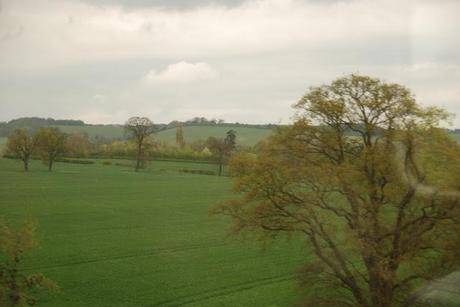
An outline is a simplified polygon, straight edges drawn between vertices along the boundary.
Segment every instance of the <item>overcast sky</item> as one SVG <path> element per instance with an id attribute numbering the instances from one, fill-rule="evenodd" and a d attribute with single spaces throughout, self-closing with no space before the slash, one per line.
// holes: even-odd
<path id="1" fill-rule="evenodd" d="M 255 1 L 233 0 L 86 0 L 0 0 L 0 121 L 26 116 L 80 119 L 90 123 L 123 123 L 128 117 L 136 115 L 148 116 L 155 122 L 168 122 L 175 119 L 184 120 L 197 116 L 249 123 L 288 123 L 293 115 L 292 105 L 312 86 L 327 83 L 338 77 L 352 73 L 366 74 L 408 86 L 422 104 L 441 106 L 458 115 L 453 125 L 460 128 L 460 0 L 381 0 L 263 0 Z"/>

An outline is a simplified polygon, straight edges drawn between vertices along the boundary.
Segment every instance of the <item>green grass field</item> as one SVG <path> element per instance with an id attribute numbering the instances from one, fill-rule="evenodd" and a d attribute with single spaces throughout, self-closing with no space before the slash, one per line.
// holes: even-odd
<path id="1" fill-rule="evenodd" d="M 49 173 L 40 161 L 32 161 L 30 174 L 23 173 L 19 161 L 0 159 L 0 214 L 15 223 L 31 217 L 38 222 L 41 247 L 25 260 L 26 271 L 43 273 L 58 283 L 63 292 L 56 294 L 38 294 L 40 306 L 289 306 L 298 299 L 294 277 L 295 271 L 306 259 L 303 243 L 295 239 L 278 241 L 263 248 L 252 240 L 225 238 L 229 221 L 222 217 L 208 217 L 208 208 L 215 203 L 232 197 L 230 180 L 224 177 L 177 173 L 178 168 L 213 169 L 215 165 L 163 162 L 152 162 L 148 170 L 136 174 L 130 168 L 103 164 L 103 159 L 92 165 L 56 163 L 54 173 Z"/>
<path id="2" fill-rule="evenodd" d="M 223 138 L 228 130 L 232 129 L 236 131 L 237 135 L 237 143 L 244 145 L 253 145 L 270 134 L 272 130 L 259 128 L 237 127 L 215 126 L 187 126 L 183 128 L 184 135 L 186 142 L 192 142 L 198 140 L 204 140 L 211 136 Z M 124 132 L 122 126 L 56 126 L 61 130 L 67 133 L 86 133 L 91 137 L 101 136 L 109 138 L 122 138 Z M 155 136 L 158 140 L 173 143 L 175 143 L 176 131 L 175 129 L 169 129 L 158 132 Z"/>

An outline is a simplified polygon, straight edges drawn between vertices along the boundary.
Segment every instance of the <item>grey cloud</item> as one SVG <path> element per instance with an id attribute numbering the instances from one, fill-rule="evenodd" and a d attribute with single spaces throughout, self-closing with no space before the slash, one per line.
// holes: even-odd
<path id="1" fill-rule="evenodd" d="M 152 10 L 150 5 L 161 5 L 184 9 L 210 4 L 203 1 L 159 1 L 125 4 L 129 9 L 107 9 L 72 1 L 43 0 L 51 7 L 32 6 L 25 0 L 15 0 L 4 7 L 5 17 L 11 9 L 19 19 L 2 19 L 10 30 L 23 23 L 27 26 L 15 44 L 1 43 L 0 58 L 0 121 L 22 116 L 37 116 L 81 119 L 95 123 L 122 123 L 130 115 L 143 114 L 158 122 L 201 116 L 216 117 L 238 122 L 288 122 L 294 111 L 289 107 L 300 98 L 309 87 L 325 83 L 345 74 L 360 73 L 407 85 L 422 103 L 441 106 L 460 114 L 460 66 L 460 43 L 456 37 L 460 23 L 454 12 L 458 5 L 454 2 L 420 1 L 421 6 L 403 5 L 395 0 L 384 0 L 378 5 L 370 1 L 312 1 L 266 0 L 228 9 L 224 1 L 219 8 L 177 11 Z M 199 81 L 147 86 L 140 81 L 151 71 L 160 73 L 170 66 L 181 62 L 209 64 L 218 78 L 199 78 Z M 99 5 L 124 5 L 121 1 L 100 0 Z M 460 128 L 460 117 L 454 123 Z"/>
<path id="2" fill-rule="evenodd" d="M 193 8 L 211 5 L 219 5 L 229 7 L 235 7 L 248 0 L 166 0 L 168 1 L 160 0 L 93 0 L 89 1 L 89 0 L 85 2 L 87 2 L 93 5 L 107 6 L 108 5 L 118 5 L 123 7 L 127 9 L 132 9 L 147 8 L 151 7 L 167 9 L 176 9 L 180 10 L 187 9 L 193 9 Z"/>

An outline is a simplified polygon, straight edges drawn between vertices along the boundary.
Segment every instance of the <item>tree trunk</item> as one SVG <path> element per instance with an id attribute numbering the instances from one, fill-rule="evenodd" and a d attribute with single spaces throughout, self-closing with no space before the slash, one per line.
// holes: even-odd
<path id="1" fill-rule="evenodd" d="M 222 175 L 223 167 L 223 156 L 224 155 L 220 154 L 219 159 L 219 165 L 218 176 L 221 176 Z"/>
<path id="2" fill-rule="evenodd" d="M 392 278 L 394 276 L 394 272 L 392 272 L 387 269 L 380 267 L 374 262 L 376 260 L 370 260 L 367 264 L 369 272 L 369 290 L 372 307 L 393 307 L 393 296 L 394 292 Z M 383 277 L 386 276 L 386 278 Z"/>
<path id="3" fill-rule="evenodd" d="M 142 144 L 143 143 L 139 142 L 138 147 L 137 158 L 135 171 L 137 172 L 140 168 L 140 164 L 142 148 Z"/>
<path id="4" fill-rule="evenodd" d="M 380 281 L 377 285 L 375 285 L 370 287 L 370 293 L 372 305 L 374 307 L 392 307 L 393 305 L 393 289 L 390 289 L 388 283 L 381 280 Z"/>
<path id="5" fill-rule="evenodd" d="M 51 172 L 52 170 L 53 163 L 54 161 L 54 156 L 53 158 L 50 154 L 48 164 L 48 171 Z"/>
<path id="6" fill-rule="evenodd" d="M 23 160 L 24 166 L 24 171 L 27 172 L 28 172 L 29 169 L 28 164 L 29 160 L 28 158 L 24 158 Z"/>

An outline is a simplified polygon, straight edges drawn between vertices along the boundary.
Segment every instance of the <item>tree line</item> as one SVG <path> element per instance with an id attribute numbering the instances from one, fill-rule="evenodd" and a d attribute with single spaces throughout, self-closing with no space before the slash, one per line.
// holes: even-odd
<path id="1" fill-rule="evenodd" d="M 135 160 L 135 171 L 145 168 L 148 161 L 154 159 L 167 159 L 200 161 L 218 164 L 218 175 L 223 174 L 223 165 L 226 164 L 231 154 L 239 148 L 236 144 L 236 132 L 231 128 L 223 138 L 210 137 L 205 140 L 200 140 L 188 143 L 184 135 L 181 123 L 176 128 L 176 144 L 170 144 L 166 142 L 158 142 L 153 135 L 158 131 L 158 127 L 149 119 L 145 117 L 131 117 L 124 126 L 126 140 L 109 141 L 105 140 L 91 140 L 86 134 L 67 134 L 54 127 L 44 127 L 32 132 L 24 128 L 15 129 L 7 139 L 6 148 L 6 157 L 12 157 L 21 160 L 25 171 L 29 171 L 29 160 L 39 157 L 48 167 L 49 171 L 52 171 L 54 163 L 63 157 L 80 158 L 122 158 Z"/>

